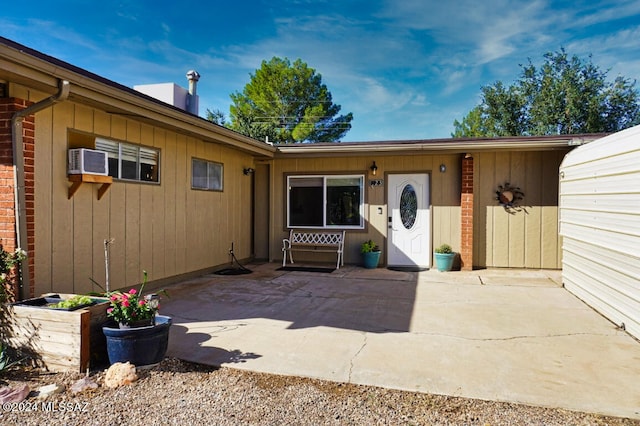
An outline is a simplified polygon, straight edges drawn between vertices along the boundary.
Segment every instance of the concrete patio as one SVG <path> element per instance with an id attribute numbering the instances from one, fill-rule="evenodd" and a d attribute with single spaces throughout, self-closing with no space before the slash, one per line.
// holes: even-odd
<path id="1" fill-rule="evenodd" d="M 553 407 L 640 419 L 640 343 L 561 287 L 561 271 L 515 270 L 487 270 L 441 273 L 437 271 L 403 272 L 347 266 L 331 273 L 278 271 L 278 264 L 256 264 L 247 266 L 254 273 L 234 276 L 207 275 L 168 287 L 170 298 L 163 300 L 162 313 L 173 317 L 168 355 L 195 362 L 268 373 L 300 376 L 413 391 Z"/>

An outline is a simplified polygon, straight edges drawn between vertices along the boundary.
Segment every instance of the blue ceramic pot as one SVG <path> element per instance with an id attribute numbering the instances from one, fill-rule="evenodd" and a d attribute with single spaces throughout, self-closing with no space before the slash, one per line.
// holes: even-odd
<path id="1" fill-rule="evenodd" d="M 381 251 L 374 251 L 370 252 L 362 253 L 363 257 L 363 266 L 368 269 L 372 269 L 377 268 L 379 262 L 380 254 L 381 256 Z"/>
<path id="2" fill-rule="evenodd" d="M 107 349 L 110 365 L 119 362 L 129 362 L 136 366 L 145 366 L 159 363 L 164 358 L 168 345 L 169 331 L 172 321 L 172 317 L 157 315 L 155 318 L 155 325 L 146 326 L 144 327 L 122 328 L 103 326 L 103 332 L 106 337 Z"/>
<path id="3" fill-rule="evenodd" d="M 437 270 L 441 272 L 446 271 L 451 271 L 455 257 L 455 253 L 435 253 L 435 258 Z"/>

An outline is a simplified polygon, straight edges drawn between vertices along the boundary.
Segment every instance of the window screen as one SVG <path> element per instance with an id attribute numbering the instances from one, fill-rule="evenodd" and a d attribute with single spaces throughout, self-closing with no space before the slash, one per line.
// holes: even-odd
<path id="1" fill-rule="evenodd" d="M 223 191 L 223 164 L 194 158 L 192 160 L 192 189 L 196 189 L 218 191 Z"/>
<path id="2" fill-rule="evenodd" d="M 107 152 L 108 156 L 109 175 L 117 179 L 143 181 L 150 182 L 159 182 L 159 175 L 158 177 L 159 150 L 127 143 L 101 138 L 96 138 L 96 149 Z"/>

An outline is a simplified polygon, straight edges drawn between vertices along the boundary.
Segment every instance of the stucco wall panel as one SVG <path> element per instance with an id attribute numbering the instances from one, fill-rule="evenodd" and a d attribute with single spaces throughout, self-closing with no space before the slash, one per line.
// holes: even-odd
<path id="1" fill-rule="evenodd" d="M 272 260 L 282 260 L 281 241 L 288 236 L 285 220 L 285 174 L 328 173 L 361 173 L 365 175 L 365 212 L 367 225 L 365 230 L 348 230 L 346 235 L 345 254 L 345 263 L 360 263 L 360 244 L 370 238 L 382 246 L 384 255 L 387 234 L 386 185 L 379 187 L 371 187 L 368 182 L 372 179 L 385 179 L 386 173 L 430 173 L 430 200 L 432 212 L 432 240 L 434 247 L 444 243 L 451 244 L 455 251 L 460 249 L 460 189 L 461 161 L 460 154 L 434 155 L 391 155 L 377 154 L 365 157 L 361 156 L 321 158 L 281 158 L 274 160 L 272 169 L 273 177 L 273 216 L 271 223 L 270 256 Z M 302 260 L 331 261 L 331 254 L 321 258 L 319 254 L 311 254 L 306 257 L 304 253 L 299 253 L 298 258 Z M 378 168 L 377 176 L 372 176 L 369 168 L 374 160 Z M 439 172 L 439 164 L 446 164 L 446 173 Z M 382 215 L 377 209 L 382 207 Z"/>
<path id="2" fill-rule="evenodd" d="M 159 280 L 220 265 L 229 262 L 228 249 L 232 241 L 238 258 L 250 257 L 251 246 L 251 179 L 242 174 L 242 168 L 253 165 L 253 156 L 219 145 L 205 142 L 128 118 L 110 114 L 66 101 L 37 114 L 36 141 L 36 246 L 37 260 L 35 270 L 36 294 L 50 291 L 74 293 L 101 290 L 91 284 L 91 278 L 105 285 L 104 240 L 114 238 L 110 249 L 110 283 L 112 289 L 125 287 L 141 282 L 143 269 L 147 271 L 151 280 Z M 69 129 L 160 149 L 160 184 L 115 181 L 101 200 L 97 200 L 97 185 L 83 184 L 71 199 L 67 199 L 69 183 L 67 177 L 67 139 Z M 191 157 L 224 163 L 224 192 L 191 190 Z"/>
<path id="3" fill-rule="evenodd" d="M 40 125 L 36 125 L 36 172 L 41 161 L 51 161 L 51 205 L 46 207 L 39 204 L 40 182 L 36 174 L 35 195 L 36 212 L 42 208 L 51 209 L 52 213 L 51 220 L 47 229 L 52 235 L 51 239 L 52 247 L 40 247 L 38 234 L 36 231 L 36 256 L 51 253 L 52 265 L 46 292 L 55 287 L 55 291 L 70 293 L 74 292 L 74 254 L 73 243 L 74 231 L 73 214 L 74 200 L 67 200 L 65 194 L 68 188 L 68 183 L 66 177 L 66 169 L 67 165 L 66 150 L 57 149 L 59 143 L 66 141 L 66 135 L 67 127 L 73 126 L 73 117 L 74 111 L 73 104 L 64 103 L 53 106 L 53 128 L 51 156 L 46 158 L 39 155 L 39 137 Z M 37 268 L 36 270 L 35 281 L 36 294 L 39 294 L 40 282 Z M 38 119 L 40 114 L 36 114 L 36 124 Z M 86 215 L 91 218 L 91 210 Z"/>
<path id="4" fill-rule="evenodd" d="M 474 177 L 476 188 L 474 192 L 474 265 L 482 267 L 502 267 L 559 269 L 561 265 L 561 254 L 557 222 L 557 183 L 558 169 L 564 155 L 568 150 L 535 151 L 479 153 L 475 155 Z M 496 193 L 498 186 L 508 183 L 520 188 L 524 195 L 524 199 L 521 203 L 522 210 L 509 213 L 496 201 Z"/>
<path id="5" fill-rule="evenodd" d="M 41 247 L 50 250 L 45 256 L 39 257 L 34 269 L 36 280 L 38 276 L 50 277 L 52 269 L 53 229 L 52 230 L 53 208 L 39 209 L 40 205 L 53 206 L 53 182 L 52 161 L 39 161 L 41 157 L 52 158 L 53 134 L 53 109 L 45 109 L 37 115 L 36 136 L 38 143 L 36 150 L 36 165 L 35 170 L 36 194 L 35 223 L 36 247 L 36 254 Z M 47 280 L 48 286 L 41 286 L 44 292 L 52 291 L 50 280 Z"/>

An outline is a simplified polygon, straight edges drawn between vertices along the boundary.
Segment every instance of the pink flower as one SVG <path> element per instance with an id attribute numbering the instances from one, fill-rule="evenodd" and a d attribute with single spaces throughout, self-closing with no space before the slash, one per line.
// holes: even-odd
<path id="1" fill-rule="evenodd" d="M 111 314 L 109 313 L 113 312 L 113 308 L 107 308 L 106 312 L 108 313 L 106 314 Z"/>
<path id="2" fill-rule="evenodd" d="M 118 300 L 118 295 L 116 294 L 114 294 L 110 296 L 110 300 L 113 301 L 114 301 Z"/>
<path id="3" fill-rule="evenodd" d="M 130 303 L 128 299 L 124 299 L 122 302 L 122 305 L 125 307 L 129 307 L 130 305 Z"/>
<path id="4" fill-rule="evenodd" d="M 134 295 L 137 293 L 136 289 L 131 289 L 129 292 L 129 294 Z"/>
<path id="5" fill-rule="evenodd" d="M 139 306 L 144 306 L 146 303 L 146 301 L 144 300 L 139 300 L 138 302 Z"/>

